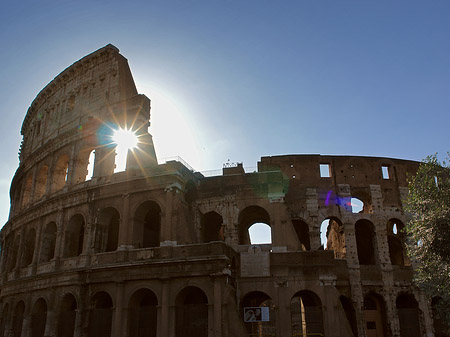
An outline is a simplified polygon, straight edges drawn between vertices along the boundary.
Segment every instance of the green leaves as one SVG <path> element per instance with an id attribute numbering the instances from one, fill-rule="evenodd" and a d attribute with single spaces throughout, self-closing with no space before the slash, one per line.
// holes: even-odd
<path id="1" fill-rule="evenodd" d="M 416 175 L 409 178 L 409 193 L 405 209 L 411 214 L 412 218 L 406 226 L 408 237 L 408 252 L 412 261 L 417 262 L 415 281 L 430 297 L 439 298 L 439 305 L 436 309 L 441 319 L 446 322 L 448 331 L 450 331 L 450 311 L 439 311 L 439 307 L 450 307 L 450 168 L 447 161 L 439 162 L 436 154 L 426 158 L 420 165 Z M 447 157 L 450 159 L 450 155 L 448 152 Z"/>

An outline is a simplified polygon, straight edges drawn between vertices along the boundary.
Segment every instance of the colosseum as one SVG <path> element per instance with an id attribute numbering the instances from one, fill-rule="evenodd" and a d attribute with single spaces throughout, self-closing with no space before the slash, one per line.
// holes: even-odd
<path id="1" fill-rule="evenodd" d="M 343 337 L 434 336 L 438 320 L 433 320 L 431 301 L 412 284 L 413 269 L 405 251 L 405 235 L 402 230 L 408 218 L 402 203 L 408 191 L 406 178 L 417 170 L 418 162 L 376 157 L 305 155 L 286 155 L 262 157 L 253 172 L 247 172 L 241 164 L 225 165 L 220 174 L 209 176 L 195 171 L 180 159 L 158 163 L 151 136 L 148 132 L 150 117 L 150 99 L 137 92 L 127 61 L 113 45 L 107 45 L 76 62 L 61 73 L 39 93 L 27 111 L 21 131 L 20 163 L 10 187 L 11 205 L 9 220 L 1 230 L 0 291 L 0 337 L 107 337 L 240 337 L 318 337 Z M 135 148 L 128 151 L 125 170 L 117 171 L 116 143 L 112 141 L 114 130 L 132 130 L 140 140 Z M 250 234 L 254 224 L 270 229 L 270 243 L 255 243 Z M 362 201 L 361 210 L 353 205 L 356 200 Z M 321 231 L 326 235 L 326 242 L 321 243 Z"/>

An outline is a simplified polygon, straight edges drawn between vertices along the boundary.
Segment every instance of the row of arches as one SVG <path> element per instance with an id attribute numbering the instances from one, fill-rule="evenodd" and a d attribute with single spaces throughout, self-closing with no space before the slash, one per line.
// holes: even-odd
<path id="1" fill-rule="evenodd" d="M 106 207 L 99 211 L 95 220 L 95 224 L 89 228 L 90 234 L 84 216 L 79 213 L 72 215 L 63 228 L 54 221 L 50 221 L 39 232 L 36 226 L 30 227 L 22 234 L 11 234 L 6 237 L 3 253 L 3 270 L 11 271 L 17 267 L 22 268 L 34 263 L 46 263 L 57 257 L 62 258 L 69 258 L 78 256 L 86 252 L 87 246 L 86 242 L 92 235 L 92 253 L 110 252 L 118 249 L 119 232 L 122 221 L 118 210 L 113 207 Z M 133 218 L 138 248 L 158 247 L 160 243 L 161 209 L 155 201 L 146 201 L 138 207 Z"/>
<path id="2" fill-rule="evenodd" d="M 128 152 L 128 148 L 124 148 L 115 144 L 110 136 L 109 146 L 98 149 L 91 146 L 81 150 L 77 154 L 72 160 L 66 152 L 59 155 L 54 163 L 44 162 L 38 165 L 36 169 L 29 170 L 15 194 L 14 201 L 14 206 L 24 207 L 31 203 L 39 200 L 46 194 L 56 192 L 62 189 L 67 183 L 76 184 L 92 179 L 94 175 L 94 166 L 101 160 L 96 158 L 96 153 L 101 152 L 101 156 L 108 158 L 107 162 L 111 167 L 107 170 L 109 174 L 124 171 L 126 164 Z"/>
<path id="3" fill-rule="evenodd" d="M 319 296 L 310 290 L 303 290 L 294 294 L 290 301 L 290 313 L 291 333 L 292 337 L 302 336 L 307 337 L 324 336 L 324 311 Z M 249 336 L 268 337 L 277 335 L 275 310 L 277 306 L 267 294 L 259 291 L 254 291 L 245 295 L 241 303 L 241 309 Z M 364 297 L 363 306 L 363 315 L 365 335 L 369 337 L 382 337 L 390 335 L 390 326 L 387 317 L 386 305 L 382 296 L 371 291 Z M 402 293 L 397 296 L 395 306 L 398 317 L 401 337 L 421 337 L 421 317 L 418 303 L 412 294 Z M 345 314 L 348 324 L 354 336 L 358 335 L 355 310 L 352 301 L 342 294 L 339 298 L 339 303 Z M 252 322 L 248 320 L 248 309 L 268 307 L 269 321 L 258 321 Z"/>
<path id="4" fill-rule="evenodd" d="M 41 297 L 33 304 L 30 314 L 30 326 L 26 327 L 26 310 L 24 301 L 20 301 L 13 307 L 8 303 L 3 306 L 0 319 L 0 336 L 8 335 L 14 337 L 22 337 L 24 330 L 29 328 L 31 337 L 42 337 L 55 334 L 59 337 L 70 337 L 76 335 L 76 331 L 82 330 L 83 320 L 87 321 L 87 337 L 108 337 L 112 336 L 114 310 L 117 310 L 110 294 L 105 291 L 98 291 L 90 298 L 89 307 L 82 311 L 74 295 L 70 293 L 65 294 L 54 312 L 54 321 L 47 322 L 49 308 L 46 300 Z M 208 298 L 204 291 L 194 286 L 188 286 L 181 290 L 175 298 L 175 328 L 176 336 L 183 337 L 208 337 Z M 124 311 L 126 318 L 126 337 L 156 337 L 158 329 L 158 299 L 154 292 L 147 288 L 141 288 L 132 294 Z"/>

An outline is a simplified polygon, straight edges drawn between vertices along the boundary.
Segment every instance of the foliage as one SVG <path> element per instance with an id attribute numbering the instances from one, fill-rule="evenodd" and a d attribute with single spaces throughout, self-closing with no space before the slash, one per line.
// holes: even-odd
<path id="1" fill-rule="evenodd" d="M 408 235 L 408 251 L 416 269 L 415 281 L 430 297 L 439 298 L 439 306 L 448 310 L 439 310 L 439 317 L 450 327 L 450 282 L 450 167 L 447 161 L 439 162 L 436 154 L 426 158 L 420 165 L 416 175 L 409 178 L 409 193 L 406 206 L 406 210 L 411 213 L 412 217 L 406 227 Z M 450 159 L 450 152 L 447 159 Z"/>

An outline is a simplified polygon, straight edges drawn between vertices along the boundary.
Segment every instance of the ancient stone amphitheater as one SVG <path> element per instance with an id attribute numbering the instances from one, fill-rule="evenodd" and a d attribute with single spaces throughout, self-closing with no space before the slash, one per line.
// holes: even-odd
<path id="1" fill-rule="evenodd" d="M 412 283 L 412 266 L 405 253 L 403 227 L 408 218 L 402 203 L 407 193 L 407 175 L 416 172 L 418 162 L 384 158 L 344 156 L 286 155 L 261 158 L 255 172 L 246 172 L 241 164 L 224 166 L 221 175 L 206 177 L 178 160 L 158 164 L 149 129 L 150 100 L 137 92 L 127 61 L 114 46 L 108 45 L 71 65 L 46 86 L 31 104 L 22 125 L 23 142 L 20 149 L 20 163 L 11 185 L 11 216 L 1 231 L 0 336 L 119 337 L 123 336 L 194 337 L 278 336 L 282 337 L 433 336 L 435 331 L 431 303 Z M 130 128 L 140 137 L 137 148 L 128 153 L 125 171 L 115 172 L 116 144 L 111 141 L 113 129 Z M 254 224 L 270 227 L 271 243 L 255 245 L 248 232 Z M 357 198 L 364 204 L 358 212 L 352 204 Z M 320 236 L 321 229 L 327 233 L 327 242 L 322 246 Z"/>

